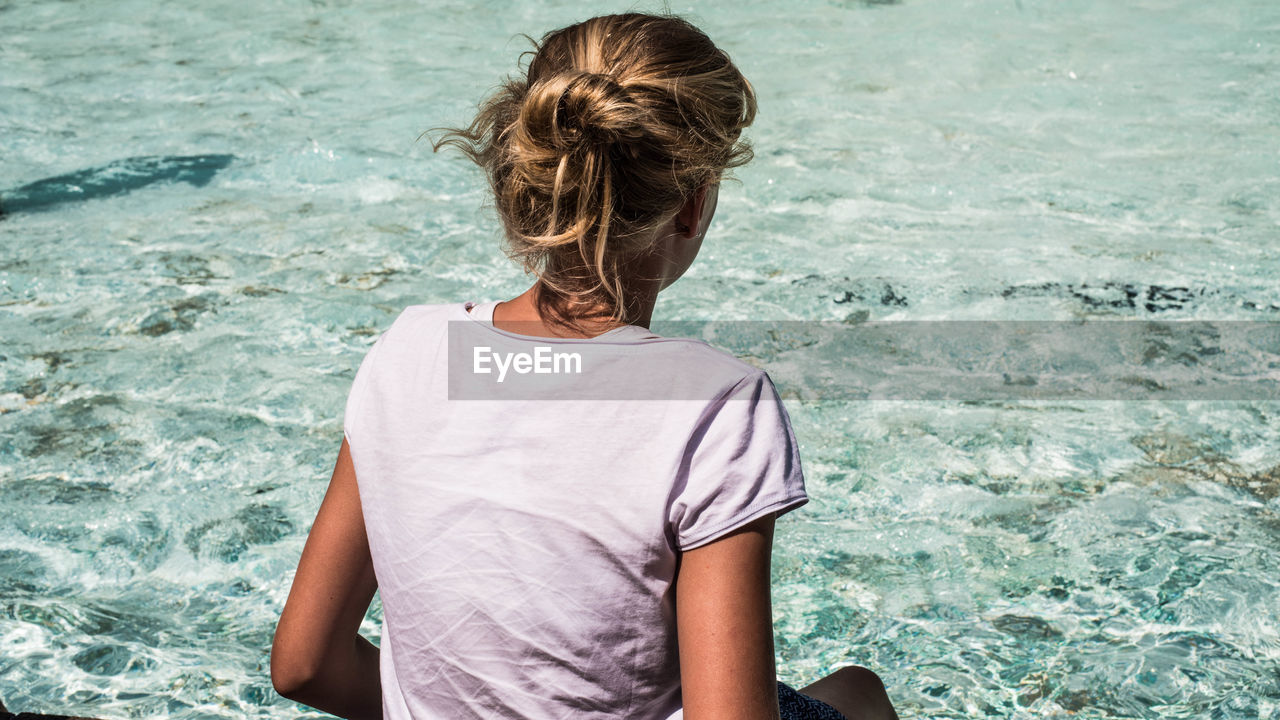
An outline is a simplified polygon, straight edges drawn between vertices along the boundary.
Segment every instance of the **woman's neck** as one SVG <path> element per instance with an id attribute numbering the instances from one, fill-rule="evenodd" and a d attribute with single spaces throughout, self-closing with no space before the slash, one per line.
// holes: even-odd
<path id="1" fill-rule="evenodd" d="M 621 269 L 626 280 L 626 296 L 627 306 L 622 323 L 610 319 L 611 307 L 582 307 L 563 320 L 573 320 L 581 332 L 544 316 L 538 302 L 538 294 L 542 289 L 541 283 L 536 283 L 518 297 L 498 304 L 494 309 L 493 322 L 495 327 L 519 334 L 543 337 L 591 338 L 626 324 L 649 328 L 659 292 L 674 283 L 684 272 L 693 260 L 714 211 L 714 195 L 709 204 L 705 202 L 706 193 L 699 193 L 697 201 L 690 201 L 687 213 L 696 219 L 694 230 L 678 230 L 675 216 L 654 231 L 649 251 L 628 261 Z"/>
<path id="2" fill-rule="evenodd" d="M 518 334 L 542 337 L 581 338 L 591 338 L 627 324 L 648 328 L 650 323 L 657 296 L 658 283 L 646 283 L 631 289 L 629 318 L 626 323 L 608 320 L 608 310 L 586 311 L 572 318 L 585 332 L 578 332 L 552 322 L 540 313 L 537 302 L 540 286 L 536 282 L 531 288 L 517 297 L 498 304 L 493 310 L 493 323 L 496 328 Z"/>

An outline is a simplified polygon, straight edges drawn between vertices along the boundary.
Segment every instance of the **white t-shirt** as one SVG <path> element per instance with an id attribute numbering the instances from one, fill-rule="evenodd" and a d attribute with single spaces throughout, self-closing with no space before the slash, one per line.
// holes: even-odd
<path id="1" fill-rule="evenodd" d="M 493 302 L 409 306 L 375 343 L 355 376 L 344 419 L 384 613 L 380 654 L 384 717 L 397 719 L 590 718 L 657 720 L 682 717 L 673 586 L 678 552 L 702 546 L 768 513 L 784 513 L 807 502 L 797 444 L 786 412 L 768 374 L 698 340 L 658 337 L 640 326 L 625 326 L 591 339 L 540 338 L 509 333 L 492 326 Z"/>

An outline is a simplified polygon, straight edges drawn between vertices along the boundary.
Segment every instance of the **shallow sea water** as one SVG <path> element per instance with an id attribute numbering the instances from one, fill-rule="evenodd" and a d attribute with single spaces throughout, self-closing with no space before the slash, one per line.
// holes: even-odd
<path id="1" fill-rule="evenodd" d="M 274 695 L 266 672 L 271 634 L 340 441 L 344 395 L 366 348 L 406 304 L 508 298 L 526 281 L 502 256 L 479 174 L 455 154 L 433 155 L 420 132 L 462 121 L 526 46 L 519 39 L 581 18 L 578 3 L 255 2 L 32 2 L 0 0 L 0 200 L 28 197 L 0 222 L 0 694 L 9 708 L 120 717 L 295 717 L 302 709 Z M 663 296 L 656 315 L 669 320 L 1280 320 L 1280 6 L 1270 1 L 800 0 L 789 3 L 677 5 L 733 55 L 760 93 L 756 162 L 723 188 L 714 229 L 690 274 Z M 903 718 L 1280 718 L 1280 406 L 1272 395 L 1253 402 L 1089 400 L 934 402 L 811 399 L 781 364 L 775 374 L 800 439 L 812 504 L 778 522 L 774 594 L 780 678 L 798 685 L 847 662 L 879 671 Z M 234 155 L 225 166 L 145 184 L 128 157 Z M 78 188 L 30 184 L 79 171 Z"/>

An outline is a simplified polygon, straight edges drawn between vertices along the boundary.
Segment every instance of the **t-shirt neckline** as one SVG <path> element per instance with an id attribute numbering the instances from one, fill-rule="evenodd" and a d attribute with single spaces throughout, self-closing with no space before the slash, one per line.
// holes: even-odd
<path id="1" fill-rule="evenodd" d="M 512 332 L 496 328 L 493 324 L 493 313 L 499 301 L 476 302 L 469 301 L 456 305 L 466 318 L 476 322 L 495 332 L 508 337 L 524 340 L 561 343 L 590 343 L 599 341 L 616 342 L 635 342 L 646 339 L 658 339 L 659 337 L 644 327 L 632 325 L 625 325 L 590 338 L 567 338 L 527 335 Z"/>

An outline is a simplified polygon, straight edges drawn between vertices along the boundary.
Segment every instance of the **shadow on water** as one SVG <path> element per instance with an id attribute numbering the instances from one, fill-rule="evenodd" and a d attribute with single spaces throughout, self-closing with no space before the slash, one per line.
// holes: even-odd
<path id="1" fill-rule="evenodd" d="M 0 720 L 95 720 L 92 718 L 86 718 L 78 716 L 54 715 L 48 715 L 24 712 L 16 714 L 4 711 L 0 705 Z"/>
<path id="2" fill-rule="evenodd" d="M 48 210 L 61 204 L 123 194 L 160 182 L 173 181 L 185 182 L 195 186 L 205 186 L 218 171 L 227 167 L 235 159 L 230 153 L 186 156 L 147 156 L 127 158 L 101 166 L 43 179 L 6 191 L 0 191 L 0 218 L 13 213 Z"/>

